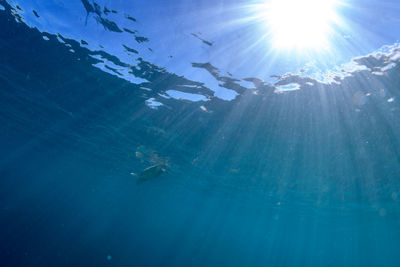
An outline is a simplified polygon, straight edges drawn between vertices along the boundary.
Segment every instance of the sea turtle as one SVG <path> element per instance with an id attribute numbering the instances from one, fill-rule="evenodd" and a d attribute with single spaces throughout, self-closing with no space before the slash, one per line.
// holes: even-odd
<path id="1" fill-rule="evenodd" d="M 138 178 L 137 183 L 138 184 L 139 184 L 147 180 L 159 177 L 159 176 L 167 171 L 167 165 L 164 163 L 160 163 L 149 167 L 145 169 L 138 175 L 135 173 L 131 173 L 131 175 Z"/>

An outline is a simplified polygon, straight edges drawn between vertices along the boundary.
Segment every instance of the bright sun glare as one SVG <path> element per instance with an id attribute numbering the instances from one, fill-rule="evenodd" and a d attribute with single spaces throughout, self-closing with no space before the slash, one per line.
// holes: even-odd
<path id="1" fill-rule="evenodd" d="M 282 49 L 318 49 L 329 48 L 329 35 L 332 30 L 331 25 L 337 18 L 335 8 L 337 4 L 337 0 L 270 0 L 264 4 L 263 15 L 275 48 Z"/>

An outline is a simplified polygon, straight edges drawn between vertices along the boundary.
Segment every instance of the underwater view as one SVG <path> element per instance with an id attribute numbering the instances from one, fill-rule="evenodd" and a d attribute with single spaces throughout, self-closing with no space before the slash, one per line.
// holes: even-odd
<path id="1" fill-rule="evenodd" d="M 0 0 L 0 266 L 400 266 L 400 2 L 395 0 L 49 0 Z"/>

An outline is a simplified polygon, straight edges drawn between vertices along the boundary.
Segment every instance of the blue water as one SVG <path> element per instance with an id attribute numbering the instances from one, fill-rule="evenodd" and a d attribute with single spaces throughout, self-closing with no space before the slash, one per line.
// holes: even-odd
<path id="1" fill-rule="evenodd" d="M 0 58 L 0 266 L 400 266 L 400 121 L 399 117 L 400 83 L 400 66 L 393 66 L 383 75 L 371 74 L 389 63 L 399 51 L 394 48 L 382 58 L 367 56 L 358 60 L 371 70 L 356 71 L 337 83 L 324 84 L 312 79 L 294 76 L 286 79 L 302 86 L 301 90 L 278 94 L 272 85 L 263 84 L 252 91 L 236 85 L 226 77 L 215 77 L 226 82 L 225 87 L 239 94 L 232 102 L 211 96 L 212 92 L 201 83 L 161 69 L 143 59 L 134 71 L 136 76 L 148 79 L 148 83 L 136 84 L 94 67 L 97 61 L 90 55 L 100 55 L 114 62 L 119 61 L 105 52 L 89 50 L 73 39 L 64 39 L 74 50 L 74 54 L 52 34 L 45 33 L 16 20 L 9 2 L 0 1 Z M 177 84 L 186 85 L 186 93 L 200 93 L 210 99 L 207 103 L 159 97 Z M 168 161 L 168 172 L 139 184 L 131 173 L 137 173 L 161 161 Z M 154 110 L 145 103 L 148 98 L 157 98 L 163 105 Z"/>

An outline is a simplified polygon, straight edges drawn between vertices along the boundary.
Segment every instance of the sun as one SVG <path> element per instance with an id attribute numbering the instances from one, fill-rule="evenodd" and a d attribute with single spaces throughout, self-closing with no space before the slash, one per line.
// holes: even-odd
<path id="1" fill-rule="evenodd" d="M 332 25 L 337 19 L 336 8 L 339 0 L 268 0 L 263 6 L 263 17 L 271 40 L 275 48 L 280 49 L 321 49 L 329 47 L 329 36 L 332 31 Z"/>

